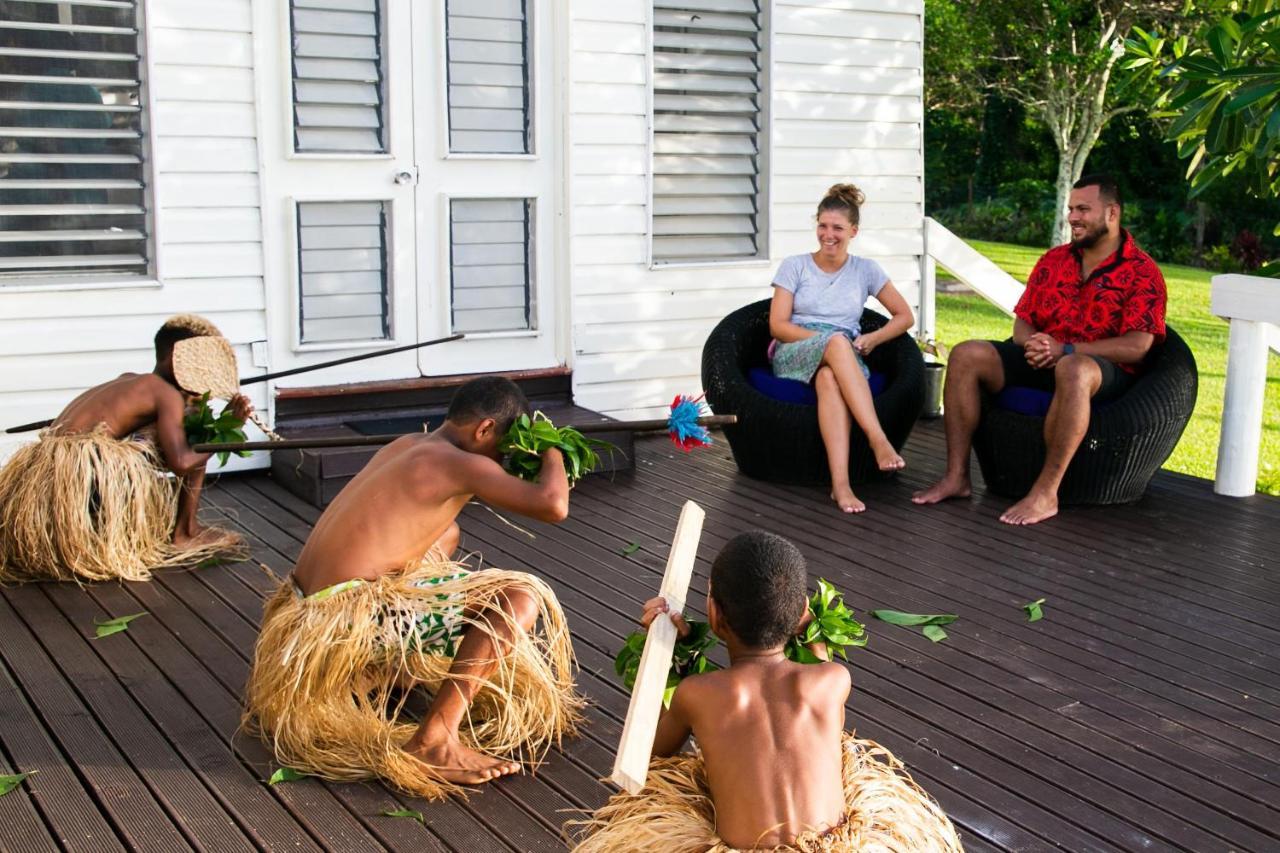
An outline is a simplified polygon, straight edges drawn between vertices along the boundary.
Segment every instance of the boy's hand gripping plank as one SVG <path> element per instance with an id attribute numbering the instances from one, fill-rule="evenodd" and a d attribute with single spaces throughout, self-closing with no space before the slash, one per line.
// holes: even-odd
<path id="1" fill-rule="evenodd" d="M 646 779 L 668 674 L 677 637 L 677 631 L 670 618 L 657 618 L 650 624 L 611 778 L 620 787 L 633 794 L 641 791 Z M 696 503 L 689 501 L 682 507 L 659 594 L 666 599 L 672 613 L 683 612 L 705 513 Z"/>

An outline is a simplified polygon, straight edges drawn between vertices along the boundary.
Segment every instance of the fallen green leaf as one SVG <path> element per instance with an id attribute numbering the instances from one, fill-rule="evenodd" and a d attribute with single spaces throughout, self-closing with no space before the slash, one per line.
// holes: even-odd
<path id="1" fill-rule="evenodd" d="M 382 816 L 402 818 L 410 818 L 416 820 L 421 823 L 425 824 L 425 818 L 422 812 L 403 808 L 391 810 L 384 810 L 379 814 Z"/>
<path id="2" fill-rule="evenodd" d="M 295 781 L 304 778 L 310 774 L 287 767 L 281 767 L 272 774 L 268 781 L 268 785 L 273 785 L 283 782 Z"/>
<path id="3" fill-rule="evenodd" d="M 620 549 L 619 553 L 625 556 L 629 556 L 637 552 L 641 547 L 638 542 L 632 542 Z"/>
<path id="4" fill-rule="evenodd" d="M 929 624 L 922 627 L 922 634 L 931 641 L 935 643 L 939 642 L 947 638 L 947 634 L 945 630 L 938 625 L 934 624 Z"/>
<path id="5" fill-rule="evenodd" d="M 23 773 L 8 775 L 0 775 L 0 796 L 7 794 L 16 788 L 28 777 L 39 771 L 29 771 Z"/>
<path id="6" fill-rule="evenodd" d="M 949 624 L 959 619 L 957 615 L 951 614 L 918 614 L 908 613 L 892 610 L 874 610 L 870 613 L 876 618 L 899 626 L 937 626 Z"/>
<path id="7" fill-rule="evenodd" d="M 801 663 L 815 663 L 821 660 L 806 646 L 820 642 L 826 645 L 829 658 L 837 655 L 847 660 L 846 646 L 863 647 L 867 642 L 864 626 L 855 619 L 852 612 L 843 601 L 843 596 L 835 587 L 823 578 L 818 579 L 818 589 L 809 600 L 808 608 L 812 617 L 803 634 L 790 638 L 783 652 L 789 660 Z"/>
<path id="8" fill-rule="evenodd" d="M 1042 606 L 1046 600 L 1044 597 L 1037 600 L 1023 605 L 1023 608 L 1026 612 L 1028 617 L 1027 622 L 1033 622 L 1038 621 L 1043 617 Z"/>
<path id="9" fill-rule="evenodd" d="M 148 614 L 144 611 L 139 613 L 103 621 L 99 620 L 95 620 L 95 629 L 96 627 L 95 639 L 101 638 L 128 630 L 129 623 L 135 619 Z"/>

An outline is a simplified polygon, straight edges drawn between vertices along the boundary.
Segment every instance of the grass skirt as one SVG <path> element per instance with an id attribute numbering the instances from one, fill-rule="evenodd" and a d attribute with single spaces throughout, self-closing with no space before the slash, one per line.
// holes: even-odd
<path id="1" fill-rule="evenodd" d="M 226 541 L 193 549 L 176 550 L 170 541 L 177 508 L 177 484 L 164 475 L 152 442 L 114 438 L 102 427 L 90 432 L 66 436 L 44 431 L 39 441 L 21 447 L 0 472 L 0 582 L 58 581 L 148 580 L 156 568 L 200 561 L 227 549 Z"/>
<path id="2" fill-rule="evenodd" d="M 531 594 L 538 604 L 541 630 L 527 633 L 496 608 L 486 610 L 489 620 L 505 619 L 517 640 L 498 656 L 496 672 L 483 680 L 458 735 L 463 745 L 486 753 L 534 762 L 576 727 L 582 702 L 574 691 L 572 646 L 564 615 L 551 589 L 541 580 L 521 572 L 484 570 L 417 587 L 415 581 L 458 574 L 465 566 L 430 557 L 416 567 L 324 597 L 301 597 L 290 579 L 284 582 L 266 607 L 246 695 L 245 726 L 262 734 L 281 764 L 331 780 L 352 781 L 377 777 L 410 794 L 435 799 L 464 789 L 441 778 L 435 769 L 400 748 L 418 727 L 400 718 L 413 681 L 434 694 L 452 664 L 452 658 L 422 650 L 415 641 L 416 618 L 441 607 L 442 602 L 464 600 L 470 612 L 489 606 L 501 589 L 515 586 Z M 488 620 L 465 617 L 468 628 L 494 633 Z"/>
<path id="3" fill-rule="evenodd" d="M 953 825 L 938 805 L 916 785 L 898 759 L 873 741 L 856 739 L 851 733 L 843 734 L 843 781 L 847 806 L 845 823 L 826 833 L 808 832 L 798 837 L 792 844 L 775 850 L 802 851 L 890 851 L 894 853 L 923 853 L 927 851 L 959 851 L 963 850 Z M 574 853 L 733 853 L 716 835 L 714 806 L 711 800 L 703 763 L 699 756 L 684 754 L 652 761 L 645 788 L 638 794 L 617 793 L 587 821 L 571 822 L 570 829 L 579 839 Z"/>

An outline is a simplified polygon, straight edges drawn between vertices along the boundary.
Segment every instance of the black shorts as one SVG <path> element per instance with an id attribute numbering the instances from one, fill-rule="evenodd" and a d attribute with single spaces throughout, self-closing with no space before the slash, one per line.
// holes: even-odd
<path id="1" fill-rule="evenodd" d="M 1053 368 L 1036 369 L 1026 362 L 1024 348 L 1010 340 L 989 342 L 995 347 L 1003 365 L 1005 384 L 1053 392 L 1055 388 L 1055 372 Z M 1103 380 L 1092 400 L 1102 402 L 1114 399 L 1122 395 L 1134 384 L 1136 377 L 1120 368 L 1113 362 L 1098 356 L 1089 356 L 1100 366 Z"/>

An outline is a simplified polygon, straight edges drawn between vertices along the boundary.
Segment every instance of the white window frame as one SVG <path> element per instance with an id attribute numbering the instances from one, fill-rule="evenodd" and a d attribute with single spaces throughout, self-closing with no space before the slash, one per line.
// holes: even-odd
<path id="1" fill-rule="evenodd" d="M 524 200 L 530 203 L 532 227 L 529 234 L 527 252 L 533 253 L 526 274 L 529 282 L 531 306 L 535 325 L 530 329 L 465 333 L 468 340 L 488 340 L 534 338 L 544 334 L 541 312 L 545 309 L 542 303 L 544 297 L 538 285 L 538 269 L 547 259 L 540 258 L 537 249 L 538 234 L 543 227 L 546 215 L 544 199 L 510 192 L 482 192 L 442 193 L 438 194 L 439 216 L 438 281 L 449 285 L 444 289 L 449 301 L 445 308 L 448 334 L 452 334 L 451 201 L 492 200 Z"/>
<path id="2" fill-rule="evenodd" d="M 537 15 L 536 4 L 550 0 L 525 0 L 526 50 L 526 71 L 529 89 L 528 112 L 528 136 L 530 149 L 529 153 L 490 153 L 452 152 L 450 143 L 451 131 L 448 85 L 447 16 L 446 2 L 436 0 L 435 7 L 435 24 L 440 35 L 437 56 L 437 79 L 444 81 L 444 87 L 440 94 L 441 106 L 438 114 L 443 117 L 437 130 L 437 148 L 441 160 L 476 161 L 534 161 L 540 158 L 537 141 L 538 135 L 538 102 L 542 94 L 535 82 L 542 55 L 537 30 Z M 475 196 L 482 199 L 488 196 Z"/>
<path id="3" fill-rule="evenodd" d="M 164 264 L 164 245 L 161 235 L 156 191 L 155 156 L 155 102 L 151 82 L 156 76 L 151 48 L 152 32 L 147 7 L 151 0 L 136 0 L 138 40 L 141 118 L 141 178 L 144 184 L 142 195 L 147 237 L 146 243 L 149 261 L 147 273 L 111 276 L 100 273 L 86 273 L 70 275 L 64 273 L 26 274 L 0 280 L 0 296 L 9 293 L 58 292 L 133 289 L 158 289 L 162 287 Z"/>
<path id="4" fill-rule="evenodd" d="M 774 181 L 772 156 L 774 115 L 772 107 L 772 71 L 775 35 L 773 24 L 775 0 L 760 0 L 763 62 L 761 67 L 760 108 L 762 119 L 759 138 L 761 143 L 757 164 L 763 202 L 757 214 L 757 254 L 753 257 L 681 261 L 668 261 L 654 258 L 654 194 L 655 181 L 654 160 L 655 152 L 654 57 L 654 13 L 653 0 L 646 0 L 646 61 L 648 78 L 646 88 L 646 115 L 648 126 L 646 142 L 646 254 L 648 270 L 655 271 L 705 268 L 764 268 L 772 265 L 772 190 Z"/>

